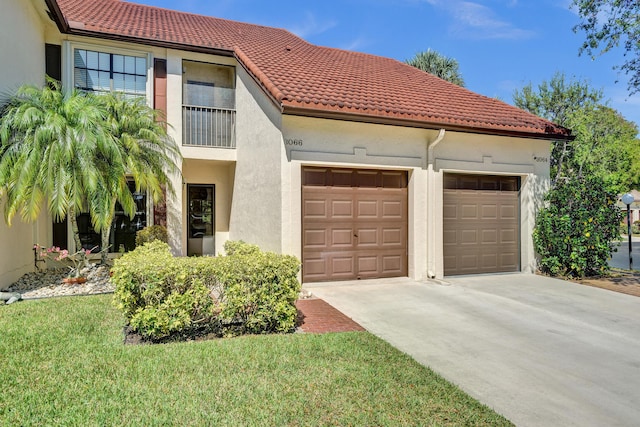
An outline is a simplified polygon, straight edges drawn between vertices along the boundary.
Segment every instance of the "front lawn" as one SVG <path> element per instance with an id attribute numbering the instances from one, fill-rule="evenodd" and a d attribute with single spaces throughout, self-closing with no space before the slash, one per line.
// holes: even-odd
<path id="1" fill-rule="evenodd" d="M 0 308 L 0 425 L 265 425 L 511 425 L 508 421 L 386 343 L 370 334 L 362 332 L 317 335 L 307 334 L 248 336 L 230 339 L 157 345 L 123 346 L 122 315 L 111 304 L 111 295 L 27 301 Z"/>

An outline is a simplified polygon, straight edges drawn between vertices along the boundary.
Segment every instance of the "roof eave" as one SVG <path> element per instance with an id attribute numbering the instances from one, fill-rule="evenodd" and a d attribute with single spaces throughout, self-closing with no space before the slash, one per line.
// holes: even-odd
<path id="1" fill-rule="evenodd" d="M 203 46 L 199 46 L 188 44 L 131 36 L 114 34 L 101 31 L 73 28 L 67 24 L 66 30 L 60 29 L 65 33 L 71 35 L 89 37 L 115 41 L 142 44 L 157 47 L 200 53 L 229 57 L 235 57 L 233 49 L 214 48 Z M 48 2 L 55 0 L 45 0 Z"/>
<path id="2" fill-rule="evenodd" d="M 427 129 L 444 129 L 448 131 L 464 132 L 468 133 L 509 137 L 513 137 L 554 141 L 564 140 L 571 141 L 575 139 L 574 135 L 549 134 L 503 129 L 494 129 L 481 127 L 450 124 L 410 119 L 406 119 L 363 114 L 358 114 L 305 108 L 288 106 L 283 106 L 283 114 L 298 116 L 320 118 L 365 123 L 400 126 Z"/>
<path id="3" fill-rule="evenodd" d="M 62 33 L 66 33 L 69 29 L 69 25 L 64 16 L 59 6 L 58 5 L 56 0 L 44 0 L 46 5 L 50 12 L 52 17 L 58 28 Z"/>

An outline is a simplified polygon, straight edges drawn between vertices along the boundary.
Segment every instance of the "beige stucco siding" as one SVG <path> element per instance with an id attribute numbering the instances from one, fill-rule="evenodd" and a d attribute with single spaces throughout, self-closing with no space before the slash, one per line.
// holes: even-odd
<path id="1" fill-rule="evenodd" d="M 210 184 L 215 185 L 215 230 L 216 254 L 223 253 L 223 246 L 225 241 L 229 239 L 229 227 L 231 208 L 232 194 L 235 164 L 226 162 L 221 162 L 202 160 L 185 159 L 183 165 L 183 178 L 184 184 L 180 193 L 182 201 L 182 215 L 180 219 L 182 226 L 181 237 L 182 235 L 182 247 L 187 247 L 187 237 L 188 211 L 187 204 L 188 200 L 187 189 L 187 184 Z"/>
<path id="2" fill-rule="evenodd" d="M 443 227 L 442 206 L 442 191 L 443 173 L 454 172 L 509 175 L 521 177 L 520 204 L 520 216 L 521 270 L 526 273 L 535 271 L 535 254 L 533 248 L 532 234 L 535 223 L 535 212 L 540 207 L 545 193 L 549 187 L 549 172 L 550 142 L 542 140 L 514 138 L 447 132 L 444 138 L 433 151 L 433 158 L 429 163 L 429 174 L 434 184 L 434 191 L 429 193 L 430 216 L 436 231 L 434 243 L 437 250 L 442 248 L 442 231 Z M 443 271 L 442 256 L 437 254 L 429 259 L 437 275 L 441 276 Z"/>
<path id="3" fill-rule="evenodd" d="M 291 116 L 283 117 L 283 144 L 285 151 L 283 170 L 283 194 L 287 199 L 283 201 L 283 229 L 285 245 L 283 251 L 301 257 L 302 242 L 301 181 L 301 169 L 303 165 L 331 165 L 341 167 L 349 167 L 406 170 L 409 176 L 408 195 L 409 222 L 408 227 L 408 265 L 409 277 L 422 278 L 426 272 L 427 248 L 426 186 L 427 182 L 426 166 L 427 154 L 427 143 L 437 135 L 435 131 L 420 129 Z"/>
<path id="4" fill-rule="evenodd" d="M 282 214 L 282 201 L 283 193 L 281 171 L 283 154 L 281 130 L 281 114 L 274 104 L 243 68 L 237 67 L 236 104 L 236 132 L 237 160 L 231 209 L 230 238 L 234 240 L 242 240 L 259 245 L 262 249 L 279 252 L 283 251 L 282 242 L 283 219 Z"/>
<path id="5" fill-rule="evenodd" d="M 283 251 L 301 256 L 301 169 L 303 165 L 329 165 L 348 167 L 400 169 L 409 171 L 409 229 L 408 252 L 409 276 L 416 279 L 431 277 L 443 278 L 443 173 L 456 172 L 512 175 L 521 177 L 521 269 L 529 273 L 536 267 L 531 236 L 535 221 L 535 211 L 549 185 L 548 164 L 550 143 L 546 141 L 449 132 L 444 132 L 438 142 L 439 131 L 291 116 L 283 116 L 283 144 L 286 154 L 283 164 Z"/>
<path id="6" fill-rule="evenodd" d="M 0 16 L 0 26 L 5 37 L 0 37 L 0 58 L 4 58 L 0 67 L 0 96 L 14 92 L 21 85 L 26 83 L 41 85 L 44 81 L 44 31 L 38 14 L 29 1 L 21 0 L 3 0 Z M 18 215 L 14 217 L 12 227 L 8 226 L 4 220 L 0 218 L 0 289 L 4 289 L 23 274 L 34 269 L 33 254 L 32 248 L 34 243 L 46 243 L 47 235 L 47 224 L 44 213 L 36 223 L 22 223 Z M 4 212 L 4 204 L 0 199 L 0 212 Z"/>

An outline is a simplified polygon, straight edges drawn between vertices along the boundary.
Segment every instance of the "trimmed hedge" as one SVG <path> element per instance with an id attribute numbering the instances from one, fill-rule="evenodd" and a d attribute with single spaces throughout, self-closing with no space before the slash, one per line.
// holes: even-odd
<path id="1" fill-rule="evenodd" d="M 151 225 L 153 226 L 148 226 L 137 232 L 135 240 L 136 246 L 141 246 L 146 243 L 149 243 L 155 240 L 159 240 L 163 242 L 168 243 L 168 233 L 166 227 L 159 225 Z"/>
<path id="2" fill-rule="evenodd" d="M 297 279 L 300 263 L 295 257 L 260 251 L 258 247 L 240 242 L 227 242 L 225 249 L 227 256 L 193 258 L 173 257 L 167 244 L 156 240 L 135 249 L 115 261 L 111 280 L 115 287 L 114 302 L 123 313 L 132 329 L 150 340 L 159 340 L 171 337 L 188 337 L 211 333 L 221 336 L 226 336 L 251 333 L 255 334 L 294 331 L 297 313 L 295 302 L 301 287 Z"/>

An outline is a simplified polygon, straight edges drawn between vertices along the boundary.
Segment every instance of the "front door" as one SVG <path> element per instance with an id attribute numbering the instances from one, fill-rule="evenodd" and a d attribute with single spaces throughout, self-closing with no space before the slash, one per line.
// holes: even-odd
<path id="1" fill-rule="evenodd" d="M 188 184 L 187 188 L 188 198 L 188 204 L 187 209 L 188 213 L 187 226 L 188 239 L 187 252 L 187 256 L 215 255 L 215 221 L 214 217 L 215 213 L 214 205 L 215 195 L 215 185 Z"/>

